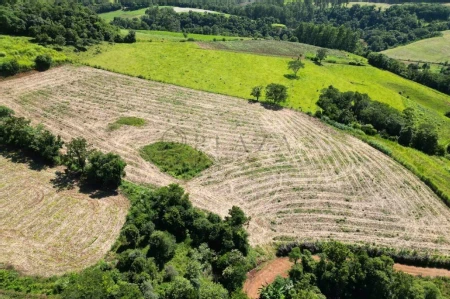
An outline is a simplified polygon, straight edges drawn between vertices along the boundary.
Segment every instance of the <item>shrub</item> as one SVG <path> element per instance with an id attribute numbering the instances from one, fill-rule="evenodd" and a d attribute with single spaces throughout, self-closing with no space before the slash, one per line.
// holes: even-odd
<path id="1" fill-rule="evenodd" d="M 18 64 L 17 60 L 12 60 L 4 62 L 0 65 L 0 75 L 3 76 L 12 76 L 18 73 L 19 73 L 20 69 L 19 62 Z"/>
<path id="2" fill-rule="evenodd" d="M 110 153 L 105 154 L 99 151 L 94 151 L 88 158 L 89 163 L 88 164 L 85 171 L 84 178 L 86 183 L 91 184 L 97 187 L 116 189 L 121 183 L 122 177 L 124 177 L 125 173 L 124 169 L 126 165 L 126 162 L 122 160 L 120 156 Z"/>
<path id="3" fill-rule="evenodd" d="M 130 30 L 127 35 L 123 38 L 123 42 L 126 43 L 135 43 L 136 41 L 136 35 L 135 31 L 131 30 Z"/>
<path id="4" fill-rule="evenodd" d="M 35 66 L 36 70 L 40 71 L 44 71 L 48 70 L 51 67 L 52 63 L 52 58 L 50 55 L 46 54 L 42 55 L 38 55 L 35 59 Z"/>
<path id="5" fill-rule="evenodd" d="M 11 109 L 5 106 L 0 105 L 0 118 L 3 118 L 12 116 L 14 113 L 15 112 Z"/>
<path id="6" fill-rule="evenodd" d="M 361 126 L 361 130 L 366 134 L 371 136 L 376 135 L 377 131 L 371 124 L 366 124 Z"/>
<path id="7" fill-rule="evenodd" d="M 449 111 L 445 113 L 445 116 L 449 118 L 450 118 L 450 111 Z"/>

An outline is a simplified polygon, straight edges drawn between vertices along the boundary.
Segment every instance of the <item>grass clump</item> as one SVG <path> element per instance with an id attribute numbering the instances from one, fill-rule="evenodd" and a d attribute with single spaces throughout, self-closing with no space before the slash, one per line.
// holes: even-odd
<path id="1" fill-rule="evenodd" d="M 176 178 L 183 179 L 191 179 L 207 168 L 212 165 L 212 162 L 208 156 L 186 144 L 171 142 L 157 142 L 143 147 L 141 151 L 141 155 L 144 159 L 153 163 L 158 166 L 160 170 L 169 174 Z"/>
<path id="2" fill-rule="evenodd" d="M 144 126 L 146 122 L 145 121 L 144 119 L 136 117 L 122 117 L 113 123 L 110 123 L 108 126 L 108 130 L 112 131 L 118 129 L 124 125 L 139 127 L 140 127 Z"/>

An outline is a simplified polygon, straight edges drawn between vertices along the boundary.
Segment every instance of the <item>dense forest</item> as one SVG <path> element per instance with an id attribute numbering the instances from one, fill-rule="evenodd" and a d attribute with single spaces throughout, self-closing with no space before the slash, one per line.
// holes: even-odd
<path id="1" fill-rule="evenodd" d="M 118 28 L 108 24 L 101 19 L 98 15 L 88 8 L 72 2 L 63 2 L 53 5 L 43 2 L 31 2 L 19 3 L 12 5 L 0 6 L 0 34 L 28 36 L 33 37 L 35 41 L 43 45 L 52 44 L 60 46 L 69 45 L 84 49 L 84 47 L 103 41 L 126 42 L 133 42 L 128 38 L 123 38 L 120 34 Z"/>
<path id="2" fill-rule="evenodd" d="M 438 144 L 439 137 L 435 128 L 429 124 L 417 124 L 415 120 L 415 113 L 412 108 L 408 108 L 401 112 L 383 103 L 371 100 L 367 94 L 362 94 L 358 92 L 342 92 L 330 85 L 328 88 L 323 90 L 318 100 L 317 105 L 323 110 L 318 113 L 318 115 L 346 125 L 352 125 L 361 130 L 368 135 L 374 135 L 378 133 L 383 137 L 397 142 L 402 145 L 412 147 L 430 155 L 445 155 L 445 148 Z"/>
<path id="3" fill-rule="evenodd" d="M 392 259 L 386 256 L 376 257 L 369 257 L 365 251 L 352 252 L 347 246 L 337 242 L 330 242 L 325 245 L 318 261 L 314 260 L 310 251 L 294 247 L 289 253 L 289 258 L 294 264 L 290 270 L 288 278 L 278 277 L 273 283 L 262 288 L 260 299 L 310 299 L 343 298 L 349 299 L 356 298 L 376 299 L 381 298 L 392 299 L 396 298 L 427 299 L 439 299 L 443 298 L 440 290 L 433 282 L 420 279 L 394 270 Z"/>

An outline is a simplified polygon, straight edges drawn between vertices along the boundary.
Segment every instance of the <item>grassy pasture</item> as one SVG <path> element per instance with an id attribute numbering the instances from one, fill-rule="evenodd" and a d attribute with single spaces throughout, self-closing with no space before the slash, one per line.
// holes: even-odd
<path id="1" fill-rule="evenodd" d="M 356 1 L 354 2 L 349 2 L 349 4 L 348 4 L 350 7 L 355 5 L 368 6 L 375 6 L 376 8 L 380 8 L 383 10 L 384 10 L 392 6 L 392 4 L 385 3 L 369 2 L 362 2 Z"/>
<path id="2" fill-rule="evenodd" d="M 151 30 L 136 30 L 136 37 L 138 41 L 173 41 L 178 42 L 186 40 L 182 32 L 155 31 Z M 206 41 L 221 40 L 225 39 L 228 41 L 241 39 L 246 40 L 250 38 L 245 38 L 229 36 L 213 35 L 205 35 L 188 33 L 188 38 L 192 38 L 196 41 Z M 128 30 L 121 30 L 122 35 L 126 35 L 128 32 Z"/>
<path id="3" fill-rule="evenodd" d="M 6 61 L 13 59 L 17 60 L 21 68 L 25 70 L 30 69 L 34 67 L 34 60 L 37 56 L 42 54 L 46 54 L 50 55 L 55 63 L 60 63 L 68 60 L 65 54 L 30 42 L 31 38 L 25 37 L 14 37 L 10 36 L 0 35 L 0 64 Z"/>
<path id="4" fill-rule="evenodd" d="M 128 18 L 132 19 L 133 18 L 138 18 L 144 15 L 145 15 L 145 11 L 149 8 L 143 8 L 143 9 L 128 11 L 120 10 L 104 13 L 99 14 L 99 16 L 103 18 L 104 20 L 108 22 L 112 21 L 115 17 Z M 168 8 L 172 7 L 176 13 L 187 13 L 190 11 L 201 13 L 205 12 L 212 13 L 221 13 L 219 12 L 211 11 L 207 10 L 191 8 L 186 8 L 167 6 L 158 6 L 161 8 L 167 7 Z M 229 16 L 228 14 L 224 14 L 225 16 Z"/>
<path id="5" fill-rule="evenodd" d="M 446 61 L 450 61 L 450 30 L 448 30 L 443 32 L 443 36 L 426 39 L 415 42 L 407 45 L 394 48 L 383 51 L 382 53 L 390 57 L 401 60 L 406 61 L 418 61 L 427 62 L 442 63 Z"/>
<path id="6" fill-rule="evenodd" d="M 202 171 L 208 168 L 212 163 L 208 156 L 186 144 L 171 142 L 158 142 L 146 146 L 141 149 L 141 156 L 146 160 L 155 164 L 164 172 L 168 173 L 174 177 L 182 179 L 190 179 L 198 175 Z"/>

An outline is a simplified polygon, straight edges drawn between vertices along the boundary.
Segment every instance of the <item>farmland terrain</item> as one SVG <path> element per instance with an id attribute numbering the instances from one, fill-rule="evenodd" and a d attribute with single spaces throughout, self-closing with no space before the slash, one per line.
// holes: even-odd
<path id="1" fill-rule="evenodd" d="M 117 237 L 124 223 L 129 204 L 127 199 L 120 195 L 112 195 L 101 199 L 91 198 L 91 194 L 79 192 L 78 187 L 71 190 L 58 190 L 57 183 L 59 176 L 55 172 L 63 169 L 34 169 L 36 165 L 16 161 L 18 157 L 2 150 L 0 157 L 0 264 L 13 266 L 24 274 L 46 276 L 60 274 L 83 269 L 94 264 L 108 252 Z"/>
<path id="2" fill-rule="evenodd" d="M 313 118 L 288 109 L 277 110 L 267 109 L 257 103 L 247 103 L 242 100 L 139 79 L 85 67 L 64 66 L 42 73 L 0 82 L 0 103 L 14 109 L 18 115 L 25 116 L 44 125 L 67 140 L 73 137 L 83 136 L 98 149 L 119 153 L 127 162 L 127 179 L 134 182 L 161 185 L 178 182 L 191 194 L 191 200 L 199 207 L 224 215 L 232 205 L 239 205 L 252 219 L 249 228 L 251 244 L 262 244 L 277 240 L 296 240 L 337 239 L 345 242 L 370 243 L 398 248 L 417 249 L 421 251 L 431 250 L 446 254 L 450 253 L 450 212 L 433 192 L 411 173 L 383 154 L 357 139 L 325 125 Z M 172 141 L 185 143 L 206 153 L 215 163 L 192 180 L 186 181 L 174 179 L 138 155 L 141 148 L 156 141 Z M 124 126 L 114 131 L 108 130 L 108 124 L 126 116 L 140 117 L 147 122 L 143 127 Z"/>
<path id="3" fill-rule="evenodd" d="M 442 32 L 442 36 L 422 40 L 403 46 L 401 46 L 381 52 L 392 58 L 407 62 L 421 62 L 444 63 L 447 61 L 450 62 L 450 30 Z"/>

